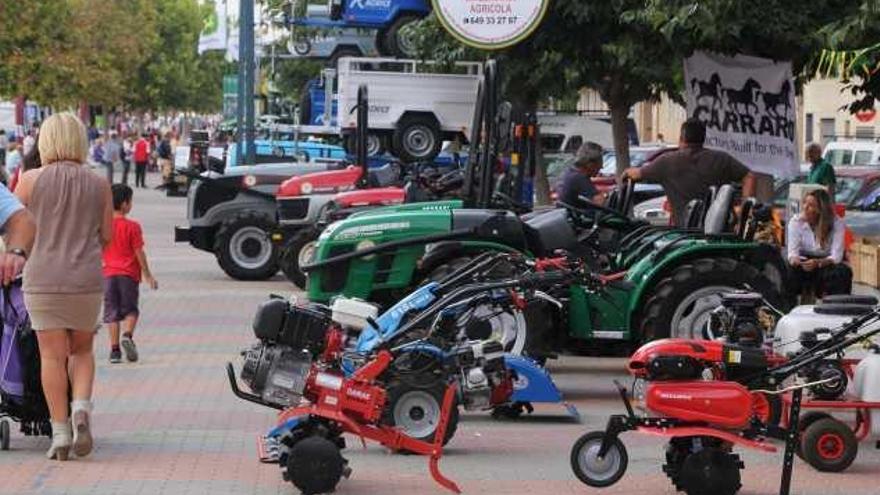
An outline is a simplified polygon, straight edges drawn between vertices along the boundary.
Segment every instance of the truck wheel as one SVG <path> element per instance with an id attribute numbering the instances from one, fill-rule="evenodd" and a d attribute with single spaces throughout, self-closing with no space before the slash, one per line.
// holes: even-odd
<path id="1" fill-rule="evenodd" d="M 377 37 L 381 38 L 381 43 L 377 43 L 384 55 L 401 58 L 413 59 L 417 57 L 418 53 L 413 23 L 419 20 L 419 16 L 409 15 L 402 15 L 396 19 L 392 25 Z"/>
<path id="2" fill-rule="evenodd" d="M 371 157 L 381 155 L 385 153 L 387 149 L 387 140 L 385 136 L 374 133 L 369 133 L 367 136 L 367 156 Z M 344 146 L 346 153 L 351 155 L 355 155 L 357 151 L 356 134 L 350 134 L 345 137 Z"/>
<path id="3" fill-rule="evenodd" d="M 704 329 L 708 322 L 709 314 L 720 305 L 720 294 L 743 288 L 747 285 L 757 292 L 761 293 L 774 305 L 780 301 L 781 297 L 770 281 L 753 266 L 730 258 L 706 258 L 691 261 L 676 268 L 665 278 L 647 291 L 645 309 L 641 316 L 639 328 L 641 341 L 645 342 L 662 338 L 702 338 Z"/>
<path id="4" fill-rule="evenodd" d="M 398 157 L 405 162 L 431 161 L 439 154 L 442 142 L 439 126 L 434 118 L 422 115 L 409 115 L 403 117 L 398 123 L 393 136 L 394 149 Z"/>
<path id="5" fill-rule="evenodd" d="M 271 233 L 276 227 L 276 223 L 264 214 L 252 212 L 243 212 L 235 215 L 222 223 L 215 237 L 214 252 L 221 267 L 227 275 L 238 280 L 265 280 L 278 273 L 278 249 L 270 238 Z"/>
<path id="6" fill-rule="evenodd" d="M 312 228 L 304 228 L 295 233 L 285 245 L 282 251 L 279 262 L 281 270 L 289 281 L 302 290 L 306 289 L 307 275 L 299 269 L 301 265 L 310 261 L 314 254 L 314 249 L 317 238 L 319 234 L 319 230 Z"/>
<path id="7" fill-rule="evenodd" d="M 361 51 L 357 48 L 349 46 L 345 46 L 336 49 L 326 62 L 326 67 L 331 68 L 337 68 L 338 63 L 339 59 L 346 57 L 361 57 L 362 55 Z"/>

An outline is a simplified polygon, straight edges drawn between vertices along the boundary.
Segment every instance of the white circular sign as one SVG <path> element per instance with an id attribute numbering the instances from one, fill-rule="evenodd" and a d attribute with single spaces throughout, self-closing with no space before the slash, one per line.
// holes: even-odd
<path id="1" fill-rule="evenodd" d="M 527 38 L 540 23 L 546 12 L 549 0 L 433 0 L 433 8 L 444 28 L 463 43 L 480 49 L 499 49 L 513 45 Z"/>

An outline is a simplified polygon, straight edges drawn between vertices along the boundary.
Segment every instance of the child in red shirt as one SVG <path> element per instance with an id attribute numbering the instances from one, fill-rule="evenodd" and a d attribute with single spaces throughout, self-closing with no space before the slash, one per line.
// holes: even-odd
<path id="1" fill-rule="evenodd" d="M 105 280 L 104 313 L 104 322 L 109 326 L 111 346 L 110 363 L 121 363 L 120 343 L 129 362 L 137 361 L 138 355 L 133 339 L 133 335 L 139 314 L 138 303 L 141 278 L 154 290 L 158 289 L 158 283 L 151 274 L 143 248 L 144 243 L 140 224 L 126 217 L 132 207 L 133 189 L 124 184 L 113 184 L 112 189 L 114 211 L 112 228 L 113 234 L 111 243 L 103 250 L 103 272 Z M 120 340 L 120 323 L 123 327 L 121 343 Z"/>

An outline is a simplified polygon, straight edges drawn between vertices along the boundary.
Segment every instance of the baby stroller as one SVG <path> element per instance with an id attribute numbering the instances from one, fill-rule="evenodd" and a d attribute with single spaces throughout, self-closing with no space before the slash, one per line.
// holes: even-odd
<path id="1" fill-rule="evenodd" d="M 0 289 L 0 319 L 2 319 L 2 338 L 0 338 L 0 449 L 8 451 L 10 440 L 10 422 L 14 421 L 20 424 L 20 429 L 23 434 L 29 436 L 42 435 L 51 436 L 51 426 L 47 404 L 42 389 L 40 375 L 40 358 L 37 337 L 30 324 L 30 319 L 24 304 L 21 279 L 17 279 L 10 286 Z"/>

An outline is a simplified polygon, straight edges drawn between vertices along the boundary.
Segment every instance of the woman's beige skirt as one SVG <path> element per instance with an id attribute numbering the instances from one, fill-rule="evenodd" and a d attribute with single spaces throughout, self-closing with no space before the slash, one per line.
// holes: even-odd
<path id="1" fill-rule="evenodd" d="M 103 297 L 101 293 L 87 294 L 74 294 L 24 293 L 24 301 L 30 316 L 32 328 L 37 331 L 43 330 L 58 329 L 97 331 L 98 327 L 98 321 Z"/>

